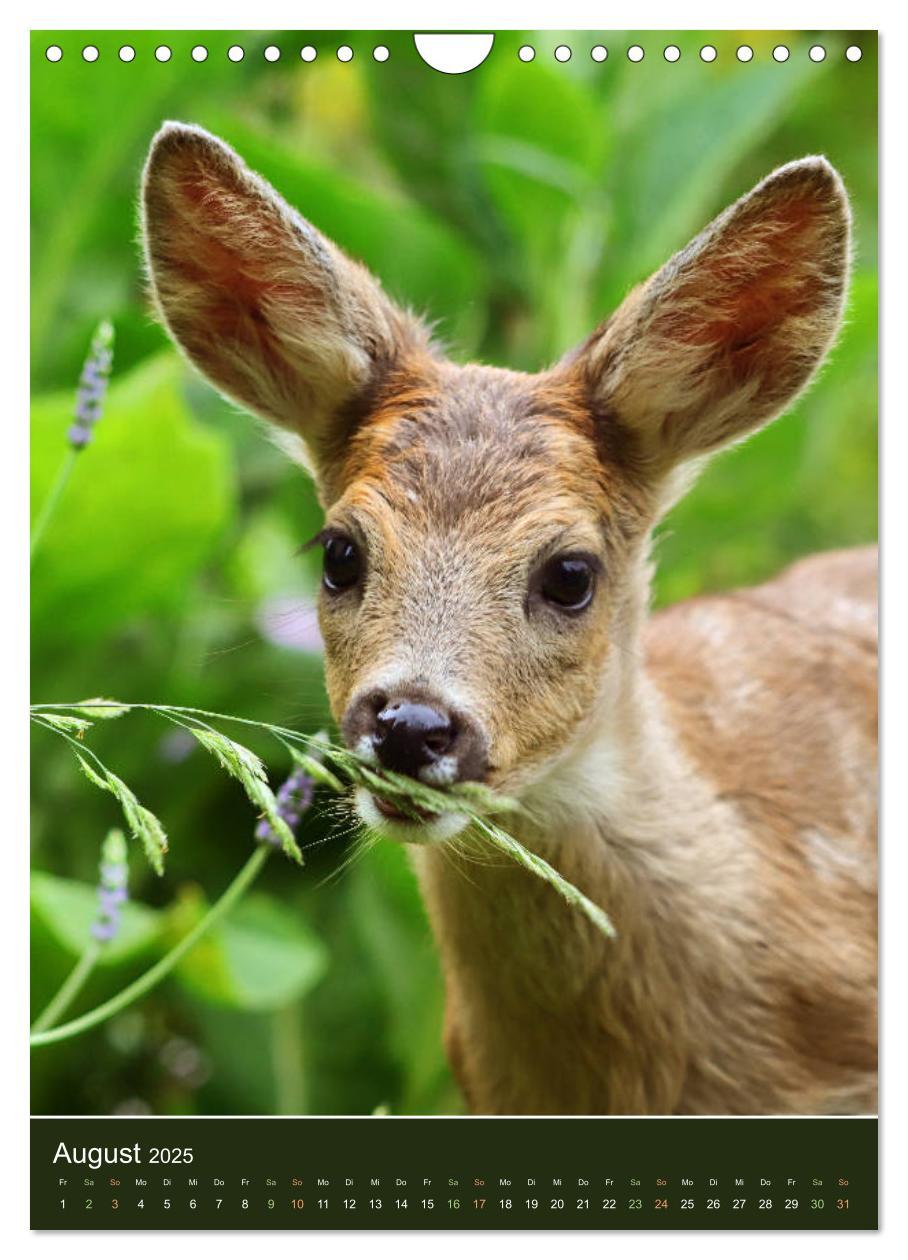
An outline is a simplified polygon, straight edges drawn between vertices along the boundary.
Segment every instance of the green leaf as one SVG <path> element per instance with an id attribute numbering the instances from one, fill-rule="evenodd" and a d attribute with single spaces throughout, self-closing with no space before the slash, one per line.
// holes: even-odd
<path id="1" fill-rule="evenodd" d="M 483 183 L 483 171 L 469 158 L 473 129 L 464 122 L 474 116 L 474 101 L 484 79 L 499 58 L 516 56 L 516 43 L 505 52 L 502 33 L 496 36 L 495 58 L 485 63 L 475 74 L 445 75 L 431 71 L 414 51 L 403 31 L 399 50 L 389 41 L 395 68 L 395 91 L 388 91 L 387 66 L 366 58 L 361 67 L 368 86 L 370 123 L 384 159 L 392 165 L 415 201 L 427 206 L 478 248 L 490 274 L 494 275 L 502 248 L 501 232 Z M 413 108 L 413 99 L 419 100 L 419 110 Z"/>
<path id="2" fill-rule="evenodd" d="M 577 209 L 594 189 L 603 158 L 607 125 L 597 101 L 584 85 L 539 61 L 526 66 L 515 59 L 498 61 L 484 76 L 476 108 L 476 127 L 471 155 L 484 165 L 486 182 L 495 205 L 522 247 L 537 258 L 564 239 L 565 217 Z"/>
<path id="3" fill-rule="evenodd" d="M 91 927 L 98 915 L 98 897 L 96 888 L 79 881 L 61 878 L 43 871 L 34 871 L 31 876 L 30 889 L 31 914 L 40 920 L 61 948 L 72 957 L 79 957 L 91 940 Z M 122 906 L 120 926 L 116 936 L 100 952 L 98 966 L 111 966 L 151 950 L 161 939 L 164 925 L 161 913 L 131 901 Z"/>
<path id="4" fill-rule="evenodd" d="M 508 356 L 516 365 L 538 371 L 539 359 L 550 358 L 587 334 L 597 318 L 589 310 L 590 279 L 599 263 L 608 211 L 603 169 L 612 129 L 611 120 L 589 86 L 558 67 L 552 68 L 540 60 L 525 65 L 515 58 L 497 60 L 482 79 L 469 146 L 470 158 L 481 168 L 488 193 L 510 238 L 510 248 L 498 252 L 510 258 L 510 284 L 523 296 L 524 318 L 516 327 L 520 330 Z"/>
<path id="5" fill-rule="evenodd" d="M 193 422 L 181 394 L 184 370 L 176 356 L 165 353 L 111 384 L 103 415 L 96 426 L 93 441 L 80 455 L 45 534 L 35 565 L 31 595 L 34 649 L 40 653 L 71 651 L 94 642 L 138 616 L 179 609 L 186 601 L 187 589 L 220 538 L 232 511 L 233 487 L 226 442 L 220 435 Z M 74 394 L 70 392 L 37 398 L 32 409 L 32 507 L 36 514 L 45 500 L 65 454 Z"/>
<path id="6" fill-rule="evenodd" d="M 825 65 L 811 62 L 803 50 L 783 66 L 771 61 L 742 67 L 730 61 L 727 70 L 687 61 L 680 75 L 653 60 L 626 70 L 628 93 L 645 98 L 648 76 L 675 76 L 674 93 L 658 92 L 659 109 L 642 111 L 622 138 L 622 161 L 610 247 L 606 255 L 609 270 L 602 314 L 634 283 L 658 268 L 734 196 L 746 191 L 747 182 L 728 193 L 726 182 L 745 154 L 770 133 L 797 97 L 827 71 Z"/>
<path id="7" fill-rule="evenodd" d="M 291 912 L 265 893 L 248 894 L 221 925 L 212 930 L 182 961 L 174 974 L 189 992 L 209 1002 L 250 1011 L 275 1010 L 297 1000 L 317 983 L 328 967 L 325 949 L 297 911 Z M 208 908 L 199 893 L 183 897 L 171 913 L 172 929 L 181 936 Z"/>
<path id="8" fill-rule="evenodd" d="M 212 99 L 241 97 L 262 61 L 256 52 L 266 33 L 211 31 L 204 33 L 210 56 L 202 67 L 191 59 L 190 48 L 200 40 L 197 31 L 168 31 L 166 43 L 173 53 L 166 65 L 153 56 L 160 32 L 103 30 L 81 33 L 81 38 L 99 47 L 97 63 L 84 63 L 73 31 L 33 31 L 31 40 L 30 201 L 36 248 L 32 255 L 32 348 L 37 369 L 59 381 L 77 370 L 90 331 L 102 315 L 111 314 L 121 334 L 125 318 L 138 314 L 140 281 L 135 239 L 135 205 L 142 162 L 151 136 L 164 118 L 197 118 L 200 102 L 209 107 Z M 239 40 L 248 53 L 240 65 L 226 57 L 227 48 Z M 59 63 L 49 63 L 44 49 L 56 41 L 67 51 Z M 125 39 L 136 48 L 137 56 L 128 64 L 116 54 Z M 152 326 L 142 310 L 143 336 Z"/>

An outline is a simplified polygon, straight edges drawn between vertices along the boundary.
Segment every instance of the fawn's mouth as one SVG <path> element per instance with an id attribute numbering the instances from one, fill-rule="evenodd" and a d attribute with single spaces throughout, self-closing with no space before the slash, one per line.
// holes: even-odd
<path id="1" fill-rule="evenodd" d="M 373 794 L 372 798 L 376 807 L 385 818 L 398 822 L 409 823 L 419 825 L 437 820 L 439 815 L 426 810 L 414 805 L 409 806 L 407 811 L 402 810 L 389 801 L 383 798 Z"/>
<path id="2" fill-rule="evenodd" d="M 371 831 L 385 838 L 408 844 L 430 845 L 454 838 L 470 821 L 466 815 L 455 812 L 436 814 L 408 805 L 406 813 L 393 804 L 364 787 L 355 788 L 354 801 L 356 811 L 361 819 Z"/>

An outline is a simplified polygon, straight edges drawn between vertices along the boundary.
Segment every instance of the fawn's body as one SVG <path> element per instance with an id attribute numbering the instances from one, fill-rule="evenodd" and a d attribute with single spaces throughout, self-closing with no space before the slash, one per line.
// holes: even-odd
<path id="1" fill-rule="evenodd" d="M 526 809 L 508 825 L 613 917 L 618 938 L 609 941 L 533 876 L 475 851 L 456 813 L 413 821 L 373 793 L 358 789 L 357 811 L 379 833 L 411 844 L 445 968 L 449 1057 L 472 1110 L 497 1113 L 854 1112 L 875 1106 L 875 562 L 872 552 L 836 553 L 806 561 L 759 589 L 689 601 L 646 621 L 652 531 L 704 457 L 773 419 L 809 380 L 839 329 L 847 275 L 849 219 L 844 189 L 828 162 L 814 158 L 779 168 L 636 291 L 581 347 L 539 376 L 450 363 L 419 324 L 211 135 L 171 123 L 156 138 L 144 177 L 144 224 L 149 268 L 159 308 L 176 342 L 224 393 L 291 433 L 297 455 L 314 474 L 326 515 L 320 619 L 330 702 L 348 744 L 374 763 L 436 785 L 478 779 L 521 799 Z"/>
<path id="2" fill-rule="evenodd" d="M 473 1111 L 505 1114 L 871 1112 L 876 1108 L 876 783 L 875 779 L 876 555 L 871 549 L 826 554 L 795 565 L 773 583 L 732 595 L 689 600 L 651 618 L 644 635 L 645 653 L 623 707 L 600 719 L 562 783 L 540 784 L 537 796 L 559 793 L 545 830 L 514 831 L 609 912 L 618 931 L 616 941 L 604 940 L 546 887 L 520 869 L 453 860 L 431 848 L 417 850 L 419 873 L 444 960 L 448 998 L 446 1037 L 451 1064 Z M 615 773 L 610 757 L 596 758 L 597 738 L 624 750 L 622 801 L 615 809 L 613 784 L 595 782 L 597 761 Z"/>

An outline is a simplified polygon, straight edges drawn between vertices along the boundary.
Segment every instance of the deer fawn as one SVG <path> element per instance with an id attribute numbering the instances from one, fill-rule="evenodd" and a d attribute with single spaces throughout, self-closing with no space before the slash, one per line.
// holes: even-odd
<path id="1" fill-rule="evenodd" d="M 839 1113 L 875 1110 L 875 729 L 875 551 L 836 552 L 804 560 L 759 588 L 694 599 L 648 618 L 651 532 L 707 455 L 771 421 L 809 381 L 840 327 L 849 261 L 849 209 L 841 180 L 825 159 L 813 156 L 777 169 L 635 291 L 581 346 L 538 376 L 449 362 L 417 319 L 388 299 L 376 281 L 296 213 L 222 142 L 193 126 L 167 123 L 153 142 L 144 177 L 144 240 L 157 307 L 176 343 L 222 393 L 286 431 L 282 442 L 314 476 L 326 517 L 320 614 L 330 703 L 347 743 L 378 763 L 437 785 L 478 779 L 522 800 L 526 810 L 508 825 L 613 917 L 618 939 L 605 939 L 546 885 L 515 866 L 458 859 L 456 814 L 411 822 L 362 789 L 355 804 L 364 822 L 411 849 L 441 953 L 447 991 L 446 1050 L 471 1110 L 480 1113 Z"/>

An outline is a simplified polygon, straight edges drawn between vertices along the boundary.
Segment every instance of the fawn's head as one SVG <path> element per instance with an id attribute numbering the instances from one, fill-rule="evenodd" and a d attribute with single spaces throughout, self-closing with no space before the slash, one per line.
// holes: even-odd
<path id="1" fill-rule="evenodd" d="M 645 595 L 648 539 L 653 526 L 699 458 L 754 431 L 779 413 L 810 378 L 839 328 L 847 273 L 849 218 L 842 182 L 822 157 L 781 167 L 729 209 L 624 302 L 617 312 L 556 366 L 537 375 L 453 364 L 434 346 L 424 326 L 385 295 L 377 282 L 297 214 L 223 143 L 196 128 L 168 123 L 154 140 L 144 179 L 144 227 L 148 264 L 158 307 L 172 335 L 194 364 L 226 395 L 286 431 L 299 458 L 313 474 L 326 515 L 320 615 L 330 702 L 347 742 L 371 758 L 435 784 L 475 778 L 513 792 L 539 781 L 577 741 L 601 705 L 616 702 L 624 672 L 633 668 L 633 641 Z M 421 829 L 388 818 L 383 803 L 360 799 L 366 820 L 404 838 L 444 834 L 447 819 Z"/>

